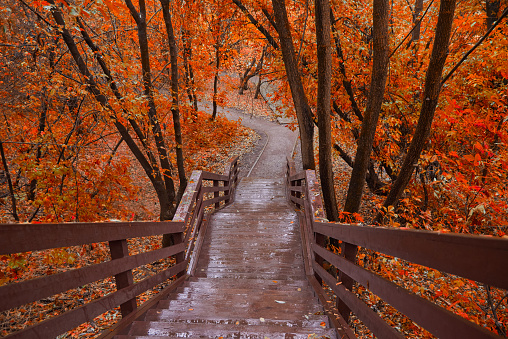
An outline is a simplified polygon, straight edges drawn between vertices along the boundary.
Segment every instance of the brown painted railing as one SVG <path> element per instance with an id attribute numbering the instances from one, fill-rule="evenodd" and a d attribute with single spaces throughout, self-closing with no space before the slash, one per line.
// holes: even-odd
<path id="1" fill-rule="evenodd" d="M 306 271 L 308 278 L 325 305 L 330 305 L 331 301 L 324 289 L 323 282 L 334 292 L 337 301 L 335 307 L 328 307 L 327 312 L 342 337 L 351 337 L 351 333 L 340 328 L 347 328 L 346 321 L 351 311 L 379 338 L 403 338 L 404 336 L 386 322 L 373 310 L 352 292 L 348 279 L 363 286 L 434 335 L 440 338 L 501 338 L 495 334 L 411 292 L 356 264 L 356 254 L 358 246 L 472 280 L 508 291 L 508 239 L 492 237 L 444 233 L 416 230 L 332 223 L 326 221 L 318 183 L 314 171 L 309 170 L 296 173 L 294 163 L 288 158 L 287 165 L 287 198 L 300 209 L 300 221 L 306 261 Z M 325 242 L 327 238 L 343 241 L 342 255 L 335 254 L 326 247 Z M 338 270 L 339 280 L 322 267 L 323 260 L 332 265 Z"/>
<path id="2" fill-rule="evenodd" d="M 18 253 L 102 242 L 109 242 L 111 260 L 94 265 L 44 277 L 11 284 L 0 287 L 0 312 L 24 305 L 83 285 L 114 276 L 117 290 L 110 294 L 35 325 L 7 336 L 6 338 L 52 338 L 76 327 L 117 306 L 121 306 L 122 320 L 101 336 L 106 337 L 121 333 L 132 321 L 137 319 L 185 280 L 193 269 L 203 235 L 205 209 L 212 205 L 217 208 L 232 201 L 238 178 L 238 156 L 230 160 L 227 169 L 223 175 L 201 171 L 193 171 L 188 185 L 172 221 L 164 222 L 115 222 L 93 223 L 31 224 L 0 224 L 0 256 Z M 178 241 L 172 246 L 130 256 L 128 252 L 127 239 L 173 233 Z M 158 273 L 136 283 L 133 282 L 132 270 L 170 256 L 176 256 L 176 264 Z M 175 276 L 178 278 L 153 298 L 136 308 L 136 296 Z M 206 187 L 205 182 L 212 182 L 211 187 Z M 213 198 L 207 198 L 213 192 Z"/>

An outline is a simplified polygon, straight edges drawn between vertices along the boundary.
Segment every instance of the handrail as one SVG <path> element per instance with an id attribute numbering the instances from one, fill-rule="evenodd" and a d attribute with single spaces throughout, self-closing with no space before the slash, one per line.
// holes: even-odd
<path id="1" fill-rule="evenodd" d="M 111 222 L 89 223 L 33 224 L 0 224 L 0 255 L 6 255 L 39 250 L 88 244 L 107 241 L 109 245 L 111 260 L 97 264 L 31 280 L 0 286 L 0 311 L 9 310 L 83 285 L 114 276 L 116 283 L 116 291 L 98 299 L 27 328 L 11 334 L 5 338 L 48 338 L 57 336 L 82 324 L 111 309 L 121 305 L 122 320 L 104 333 L 101 337 L 107 338 L 120 333 L 134 320 L 138 318 L 163 296 L 172 291 L 188 277 L 199 253 L 199 241 L 204 234 L 206 207 L 212 205 L 216 208 L 233 201 L 235 188 L 238 181 L 238 156 L 229 161 L 223 175 L 201 171 L 193 171 L 183 196 L 172 221 L 156 222 Z M 129 255 L 126 239 L 172 233 L 177 242 L 171 246 L 134 255 Z M 174 265 L 136 283 L 133 282 L 132 269 L 172 256 L 177 260 Z M 136 296 L 175 276 L 179 277 L 161 292 L 138 309 L 136 303 Z M 212 182 L 213 190 L 203 185 L 207 182 Z M 209 198 L 208 194 L 213 194 L 213 198 Z"/>
<path id="2" fill-rule="evenodd" d="M 375 312 L 345 286 L 343 278 L 350 279 L 363 286 L 434 335 L 441 338 L 501 338 L 495 334 L 385 279 L 374 272 L 357 265 L 355 258 L 337 254 L 329 250 L 326 245 L 326 238 L 340 240 L 346 246 L 355 250 L 359 246 L 425 266 L 503 289 L 508 289 L 508 275 L 501 272 L 508 272 L 508 239 L 485 236 L 457 234 L 348 224 L 330 223 L 325 219 L 322 202 L 314 171 L 308 170 L 296 173 L 294 164 L 291 159 L 287 159 L 287 199 L 299 209 L 306 264 L 307 275 L 318 294 L 326 294 L 323 282 L 335 293 L 337 302 L 335 306 L 339 311 L 327 310 L 333 324 L 344 325 L 352 311 L 378 338 L 403 338 L 404 336 L 387 323 Z M 337 269 L 339 280 L 323 268 L 324 260 Z"/>

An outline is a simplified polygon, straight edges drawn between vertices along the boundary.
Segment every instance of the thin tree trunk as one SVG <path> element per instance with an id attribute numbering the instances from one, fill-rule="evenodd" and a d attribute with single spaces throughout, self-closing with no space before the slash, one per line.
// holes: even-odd
<path id="1" fill-rule="evenodd" d="M 339 70 L 342 75 L 342 83 L 347 94 L 352 107 L 353 111 L 359 120 L 362 121 L 363 117 L 356 101 L 352 87 L 351 82 L 348 78 L 345 66 L 345 62 L 341 46 L 339 34 L 334 24 L 335 21 L 333 12 L 330 8 L 330 19 L 332 23 L 331 27 L 334 39 L 337 56 L 340 58 L 339 65 Z"/>
<path id="2" fill-rule="evenodd" d="M 4 171 L 5 175 L 8 185 L 9 192 L 11 199 L 11 201 L 12 215 L 17 222 L 21 221 L 20 220 L 17 211 L 17 204 L 16 197 L 14 193 L 14 190 L 8 166 L 6 157 L 4 151 L 3 144 L 4 143 L 0 142 L 0 153 L 2 164 L 4 168 Z"/>
<path id="3" fill-rule="evenodd" d="M 421 25 L 419 19 L 420 19 L 420 15 L 423 10 L 423 0 L 415 0 L 415 5 L 413 15 L 413 25 L 415 25 L 415 27 L 412 33 L 412 39 L 410 39 L 414 42 L 418 41 L 420 38 L 420 31 Z"/>
<path id="4" fill-rule="evenodd" d="M 374 137 L 384 95 L 389 61 L 388 56 L 389 51 L 388 34 L 388 19 L 389 7 L 388 0 L 374 0 L 373 15 L 373 64 L 370 90 L 366 108 L 358 142 L 358 146 L 353 169 L 349 185 L 344 211 L 351 213 L 358 213 L 361 203 L 366 175 L 368 170 Z"/>
<path id="5" fill-rule="evenodd" d="M 297 65 L 295 52 L 290 30 L 290 27 L 284 0 L 272 0 L 275 18 L 280 40 L 282 54 L 288 80 L 291 91 L 299 126 L 303 168 L 306 169 L 315 169 L 313 145 L 314 127 L 312 119 L 312 112 L 302 84 L 301 75 Z"/>
<path id="6" fill-rule="evenodd" d="M 500 8 L 500 1 L 498 0 L 486 0 L 486 5 L 485 9 L 487 18 L 486 16 L 487 32 L 492 27 L 494 23 L 498 18 L 498 16 Z"/>
<path id="7" fill-rule="evenodd" d="M 317 45 L 318 71 L 317 110 L 319 137 L 319 168 L 324 205 L 327 217 L 330 221 L 338 221 L 338 212 L 334 184 L 334 178 L 332 168 L 332 143 L 330 113 L 331 91 L 331 78 L 332 66 L 331 43 L 330 9 L 329 0 L 315 0 L 316 41 Z"/>
<path id="8" fill-rule="evenodd" d="M 344 211 L 350 213 L 357 213 L 360 208 L 366 176 L 369 169 L 370 159 L 376 128 L 383 100 L 388 69 L 389 57 L 388 59 L 389 47 L 388 35 L 389 17 L 389 0 L 374 0 L 373 7 L 373 64 L 370 90 L 366 108 L 362 123 L 355 160 L 348 190 Z M 348 260 L 355 262 L 358 249 L 358 247 L 348 243 L 344 243 L 341 254 Z M 337 309 L 344 319 L 348 321 L 350 314 L 350 309 L 342 300 L 338 300 L 337 305 Z M 354 280 L 341 272 L 339 276 L 340 280 L 345 288 L 351 290 L 354 284 Z"/>
<path id="9" fill-rule="evenodd" d="M 41 112 L 39 117 L 39 121 L 38 136 L 39 136 L 45 131 L 46 125 L 46 119 L 47 115 L 48 105 L 47 89 L 45 88 L 43 91 Z M 32 179 L 29 184 L 28 196 L 27 199 L 31 201 L 35 200 L 36 189 L 37 185 L 37 179 Z M 36 152 L 36 162 L 39 163 L 42 155 L 41 148 L 38 144 Z"/>
<path id="10" fill-rule="evenodd" d="M 178 72 L 178 51 L 173 28 L 171 16 L 169 9 L 169 0 L 160 0 L 161 4 L 168 37 L 168 42 L 170 51 L 171 65 L 171 83 L 172 105 L 171 109 L 173 121 L 175 137 L 177 164 L 179 179 L 179 188 L 177 194 L 175 203 L 178 205 L 187 185 L 187 181 L 185 173 L 183 150 L 183 144 L 180 119 L 179 100 L 179 85 L 178 80 L 179 76 Z"/>
<path id="11" fill-rule="evenodd" d="M 424 98 L 419 117 L 418 123 L 410 145 L 397 178 L 390 191 L 383 205 L 386 209 L 389 206 L 396 206 L 413 173 L 414 167 L 417 162 L 430 134 L 431 126 L 438 101 L 441 85 L 441 81 L 442 73 L 447 56 L 455 8 L 456 0 L 441 0 L 438 20 L 436 28 L 435 39 L 430 61 L 427 71 L 424 93 Z M 376 220 L 379 221 L 382 217 L 381 213 L 377 215 Z"/>
<path id="12" fill-rule="evenodd" d="M 213 99 L 213 108 L 211 120 L 213 121 L 216 119 L 217 111 L 217 105 L 218 85 L 219 77 L 220 57 L 220 53 L 219 46 L 216 45 L 215 50 L 216 63 L 215 66 L 216 67 L 215 72 L 214 78 Z"/>
<path id="13" fill-rule="evenodd" d="M 239 94 L 242 95 L 244 94 L 244 89 L 245 91 L 248 87 L 248 85 L 247 84 L 250 79 L 249 74 L 254 66 L 256 62 L 256 58 L 254 57 L 249 65 L 244 72 L 244 73 L 240 80 L 239 90 Z"/>
<path id="14" fill-rule="evenodd" d="M 186 30 L 182 29 L 182 38 L 184 47 L 183 56 L 184 69 L 186 90 L 189 101 L 194 108 L 193 117 L 197 118 L 198 105 L 197 104 L 197 99 L 194 88 L 193 71 L 192 66 L 189 61 L 192 59 L 192 48 L 189 36 Z"/>

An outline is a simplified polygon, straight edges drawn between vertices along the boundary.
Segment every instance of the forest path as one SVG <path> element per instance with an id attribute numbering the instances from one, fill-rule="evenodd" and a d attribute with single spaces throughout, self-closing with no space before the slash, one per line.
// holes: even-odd
<path id="1" fill-rule="evenodd" d="M 266 178 L 283 178 L 285 172 L 286 156 L 291 155 L 296 145 L 298 135 L 298 131 L 292 131 L 284 125 L 246 114 L 239 109 L 218 107 L 218 114 L 224 116 L 228 119 L 234 121 L 241 119 L 241 124 L 256 131 L 261 137 L 260 141 L 253 151 L 241 157 L 240 174 L 241 177 Z M 209 103 L 200 103 L 200 108 L 208 112 L 209 108 L 205 105 Z"/>

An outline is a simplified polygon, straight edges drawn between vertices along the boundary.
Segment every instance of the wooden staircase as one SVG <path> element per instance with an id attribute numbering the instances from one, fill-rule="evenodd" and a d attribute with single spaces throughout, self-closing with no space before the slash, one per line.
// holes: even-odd
<path id="1" fill-rule="evenodd" d="M 297 215 L 287 202 L 283 180 L 244 178 L 238 185 L 235 202 L 212 215 L 208 226 L 194 275 L 173 293 L 146 314 L 142 321 L 133 322 L 127 335 L 117 335 L 117 339 L 138 338 L 328 338 L 336 338 L 335 330 L 329 327 L 328 319 L 306 278 L 303 263 L 301 240 Z"/>

